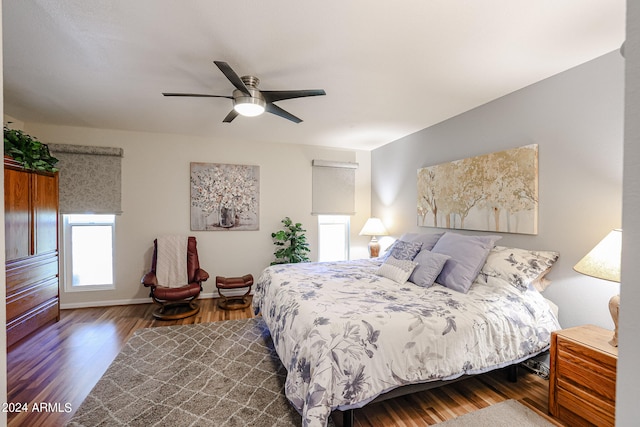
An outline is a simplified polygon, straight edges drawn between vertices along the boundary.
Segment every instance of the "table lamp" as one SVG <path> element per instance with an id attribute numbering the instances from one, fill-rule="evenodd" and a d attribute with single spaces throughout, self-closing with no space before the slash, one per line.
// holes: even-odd
<path id="1" fill-rule="evenodd" d="M 382 222 L 379 218 L 372 217 L 367 220 L 359 235 L 372 236 L 371 240 L 368 246 L 369 252 L 371 258 L 378 257 L 380 249 L 380 245 L 376 237 L 381 236 L 388 235 L 388 233 Z"/>
<path id="2" fill-rule="evenodd" d="M 603 239 L 583 258 L 574 266 L 574 270 L 580 273 L 590 276 L 614 282 L 620 282 L 621 248 L 622 230 L 618 229 L 614 229 Z M 613 296 L 609 302 L 609 308 L 615 327 L 613 338 L 608 342 L 613 346 L 618 347 L 618 320 L 619 314 L 620 294 Z"/>

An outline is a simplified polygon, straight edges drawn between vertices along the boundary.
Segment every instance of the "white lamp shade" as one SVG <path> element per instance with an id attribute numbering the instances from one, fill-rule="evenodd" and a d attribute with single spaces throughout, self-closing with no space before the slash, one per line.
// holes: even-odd
<path id="1" fill-rule="evenodd" d="M 379 236 L 388 235 L 388 233 L 382 222 L 379 218 L 369 218 L 360 232 L 359 235 L 372 236 Z"/>
<path id="2" fill-rule="evenodd" d="M 622 229 L 614 229 L 603 239 L 584 257 L 574 266 L 574 270 L 580 273 L 590 276 L 615 282 L 620 282 L 621 249 L 622 237 Z"/>

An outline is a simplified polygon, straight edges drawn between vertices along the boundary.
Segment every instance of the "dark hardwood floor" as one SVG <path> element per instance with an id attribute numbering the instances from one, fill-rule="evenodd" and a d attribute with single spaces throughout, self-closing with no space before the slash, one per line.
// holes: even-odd
<path id="1" fill-rule="evenodd" d="M 200 300 L 201 311 L 198 315 L 177 321 L 157 321 L 150 315 L 155 308 L 152 304 L 61 310 L 61 320 L 10 347 L 7 351 L 8 402 L 25 404 L 29 411 L 8 413 L 8 426 L 61 426 L 68 421 L 134 331 L 140 328 L 229 320 L 253 317 L 251 309 L 228 311 L 218 309 L 215 298 Z M 485 374 L 436 389 L 384 401 L 355 411 L 356 425 L 362 427 L 383 426 L 429 426 L 508 399 L 515 399 L 547 417 L 548 382 L 520 368 L 521 374 L 517 383 L 508 382 L 504 370 Z M 44 409 L 40 413 L 33 408 Z"/>

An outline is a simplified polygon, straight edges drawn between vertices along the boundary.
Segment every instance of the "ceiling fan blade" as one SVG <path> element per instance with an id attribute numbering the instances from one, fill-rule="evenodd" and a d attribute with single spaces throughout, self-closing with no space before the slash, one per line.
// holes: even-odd
<path id="1" fill-rule="evenodd" d="M 214 62 L 227 78 L 237 89 L 241 91 L 247 95 L 251 96 L 249 90 L 239 76 L 235 72 L 226 62 L 218 61 L 214 61 Z"/>
<path id="2" fill-rule="evenodd" d="M 273 114 L 297 123 L 303 122 L 302 121 L 302 120 L 274 104 L 270 103 L 267 103 L 266 107 L 266 111 Z"/>
<path id="3" fill-rule="evenodd" d="M 315 90 L 296 90 L 274 91 L 261 91 L 262 94 L 268 102 L 276 102 L 282 100 L 304 97 L 317 96 L 326 95 L 325 91 L 321 89 L 317 89 Z"/>
<path id="4" fill-rule="evenodd" d="M 209 97 L 220 98 L 233 99 L 233 97 L 231 96 L 213 95 L 205 94 L 201 94 L 179 93 L 161 93 L 165 96 L 182 97 Z"/>
<path id="5" fill-rule="evenodd" d="M 228 113 L 228 114 L 223 121 L 225 123 L 229 123 L 233 121 L 238 115 L 238 112 L 233 109 Z"/>

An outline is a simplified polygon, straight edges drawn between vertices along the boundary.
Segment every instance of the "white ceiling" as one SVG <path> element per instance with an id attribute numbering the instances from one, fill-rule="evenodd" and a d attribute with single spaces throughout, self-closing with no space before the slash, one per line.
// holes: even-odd
<path id="1" fill-rule="evenodd" d="M 234 0 L 3 0 L 4 112 L 19 120 L 63 125 L 193 135 L 238 140 L 310 144 L 370 150 L 439 122 L 518 89 L 619 48 L 624 39 L 625 0 L 450 0 L 352 1 Z M 185 92 L 230 95 L 233 87 L 212 61 L 227 61 L 239 75 L 251 74 L 260 78 L 263 90 L 325 89 L 327 96 L 280 101 L 277 105 L 305 120 L 298 125 L 268 113 L 254 118 L 239 117 L 229 125 L 221 122 L 232 107 L 231 100 L 211 98 L 166 98 L 160 92 Z"/>

